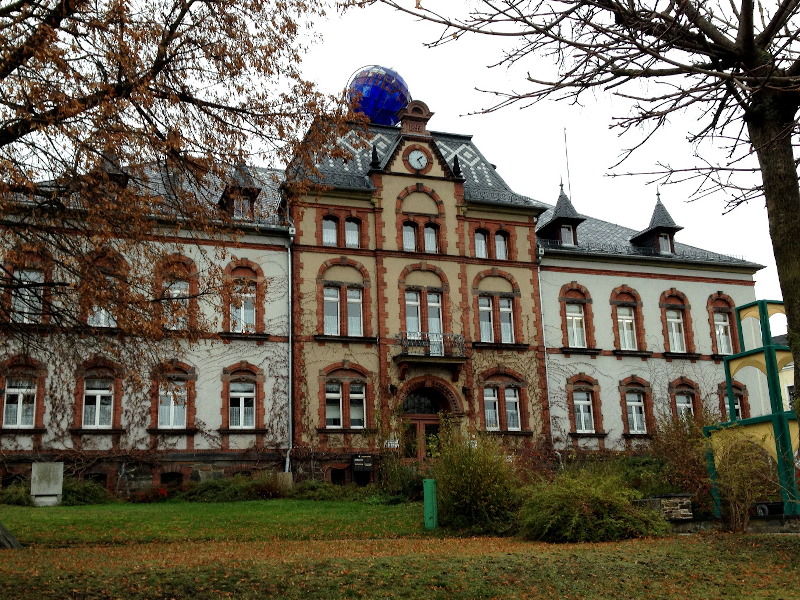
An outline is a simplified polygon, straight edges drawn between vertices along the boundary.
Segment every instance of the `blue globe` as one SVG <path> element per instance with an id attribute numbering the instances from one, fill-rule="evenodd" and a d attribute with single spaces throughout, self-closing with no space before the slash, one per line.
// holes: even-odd
<path id="1" fill-rule="evenodd" d="M 395 125 L 398 121 L 397 113 L 408 104 L 411 99 L 407 85 L 401 76 L 394 70 L 376 65 L 362 67 L 351 79 L 347 88 L 347 97 L 350 102 L 356 102 L 358 111 L 368 116 L 373 123 L 391 126 Z"/>

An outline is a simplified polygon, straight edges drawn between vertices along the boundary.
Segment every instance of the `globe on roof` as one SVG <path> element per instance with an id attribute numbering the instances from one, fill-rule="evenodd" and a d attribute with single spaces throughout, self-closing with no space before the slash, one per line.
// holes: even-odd
<path id="1" fill-rule="evenodd" d="M 368 116 L 371 122 L 382 125 L 393 126 L 399 121 L 397 113 L 407 105 L 411 99 L 406 82 L 395 70 L 375 65 L 370 65 L 362 68 L 352 76 L 347 88 L 347 100 L 356 103 L 358 111 Z"/>

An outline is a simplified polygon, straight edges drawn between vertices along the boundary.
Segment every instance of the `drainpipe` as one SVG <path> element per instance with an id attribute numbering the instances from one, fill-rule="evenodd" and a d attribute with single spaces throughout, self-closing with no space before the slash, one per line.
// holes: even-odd
<path id="1" fill-rule="evenodd" d="M 539 310 L 542 328 L 542 342 L 544 354 L 545 385 L 547 392 L 548 414 L 548 425 L 550 438 L 552 439 L 553 430 L 552 419 L 552 406 L 550 401 L 549 368 L 549 354 L 547 350 L 545 315 L 542 289 L 541 268 L 542 254 L 540 254 L 542 247 L 537 245 L 537 254 L 536 261 L 537 279 L 539 290 Z M 561 456 L 559 453 L 559 462 L 561 462 Z"/>
<path id="2" fill-rule="evenodd" d="M 284 472 L 291 473 L 290 455 L 293 447 L 293 323 L 292 300 L 293 289 L 292 266 L 292 257 L 291 248 L 294 238 L 294 227 L 289 226 L 289 239 L 287 245 L 287 259 L 288 293 L 287 297 L 288 321 L 288 389 L 287 393 L 288 409 L 287 444 Z"/>

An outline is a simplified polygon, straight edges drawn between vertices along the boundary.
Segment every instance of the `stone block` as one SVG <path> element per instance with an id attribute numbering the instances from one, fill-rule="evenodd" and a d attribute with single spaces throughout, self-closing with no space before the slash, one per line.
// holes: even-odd
<path id="1" fill-rule="evenodd" d="M 61 503 L 63 488 L 63 480 L 64 462 L 38 462 L 32 464 L 31 495 L 35 506 L 54 506 Z"/>

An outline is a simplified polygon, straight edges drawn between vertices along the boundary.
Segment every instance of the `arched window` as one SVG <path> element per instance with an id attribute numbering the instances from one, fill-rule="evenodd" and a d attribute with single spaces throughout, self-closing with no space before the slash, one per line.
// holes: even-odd
<path id="1" fill-rule="evenodd" d="M 398 230 L 398 242 L 402 250 L 408 252 L 414 252 L 437 253 L 446 251 L 445 240 L 440 239 L 439 233 L 444 215 L 442 203 L 435 191 L 425 187 L 413 186 L 403 190 L 398 196 L 396 205 Z"/>
<path id="2" fill-rule="evenodd" d="M 118 319 L 126 299 L 128 265 L 118 254 L 110 250 L 106 250 L 94 257 L 88 266 L 82 284 L 82 303 L 86 316 L 87 326 L 101 328 L 113 328 L 118 326 Z"/>
<path id="3" fill-rule="evenodd" d="M 718 388 L 719 404 L 720 411 L 723 421 L 731 420 L 738 420 L 750 418 L 750 411 L 747 387 L 743 384 L 734 380 L 732 385 L 734 404 L 732 417 L 729 409 L 729 401 L 727 393 L 727 388 L 725 383 L 721 383 Z"/>
<path id="4" fill-rule="evenodd" d="M 523 425 L 527 426 L 527 415 L 524 410 L 526 399 L 526 388 L 519 378 L 508 373 L 495 371 L 489 374 L 483 379 L 482 392 L 483 416 L 484 426 L 487 431 L 522 431 Z"/>
<path id="5" fill-rule="evenodd" d="M 222 383 L 224 404 L 222 414 L 222 431 L 227 434 L 236 433 L 250 433 L 264 428 L 264 370 L 244 361 L 224 369 L 222 375 Z"/>
<path id="6" fill-rule="evenodd" d="M 721 355 L 727 355 L 737 353 L 739 349 L 738 339 L 734 325 L 734 302 L 730 297 L 719 291 L 714 294 L 710 295 L 707 304 L 707 308 L 709 315 L 709 323 L 711 330 L 712 354 Z"/>
<path id="7" fill-rule="evenodd" d="M 349 218 L 345 220 L 345 246 L 348 248 L 360 248 L 360 220 Z"/>
<path id="8" fill-rule="evenodd" d="M 50 315 L 50 302 L 51 298 L 50 287 L 46 284 L 51 281 L 52 271 L 52 261 L 44 255 L 31 252 L 19 252 L 11 250 L 7 256 L 7 262 L 2 268 L 6 279 L 4 287 L 6 291 L 2 300 L 2 305 L 11 322 L 21 324 L 35 324 L 48 322 Z"/>
<path id="9" fill-rule="evenodd" d="M 674 288 L 662 293 L 660 305 L 665 344 L 665 352 L 672 353 L 694 353 L 694 348 L 690 307 L 685 295 Z"/>
<path id="10" fill-rule="evenodd" d="M 232 333 L 264 333 L 264 319 L 265 281 L 260 268 L 250 261 L 244 259 L 230 265 L 226 269 L 226 299 L 228 308 L 223 317 L 223 328 Z"/>
<path id="11" fill-rule="evenodd" d="M 197 326 L 199 287 L 196 267 L 192 261 L 185 256 L 175 255 L 166 258 L 159 266 L 156 275 L 156 293 L 160 294 L 162 313 L 162 321 L 165 328 L 171 330 L 183 330 Z"/>
<path id="12" fill-rule="evenodd" d="M 669 393 L 673 418 L 693 419 L 699 417 L 702 413 L 702 404 L 696 384 L 684 376 L 670 383 L 669 388 Z"/>
<path id="13" fill-rule="evenodd" d="M 564 348 L 575 349 L 591 349 L 595 348 L 595 342 L 592 307 L 592 300 L 587 289 L 576 282 L 572 282 L 563 286 L 560 292 L 559 300 L 561 304 L 562 322 L 562 343 Z"/>
<path id="14" fill-rule="evenodd" d="M 488 247 L 488 232 L 484 230 L 476 230 L 474 236 L 475 256 L 478 258 L 489 258 Z"/>
<path id="15" fill-rule="evenodd" d="M 365 270 L 359 263 L 347 259 L 325 263 L 319 277 L 321 309 L 319 326 L 321 334 L 328 336 L 361 337 L 368 335 L 369 323 L 366 312 L 369 307 L 368 282 L 365 278 Z"/>
<path id="16" fill-rule="evenodd" d="M 620 382 L 620 389 L 623 412 L 623 434 L 629 436 L 638 436 L 651 434 L 655 427 L 652 403 L 652 392 L 648 383 L 635 375 Z"/>
<path id="17" fill-rule="evenodd" d="M 494 236 L 495 244 L 495 258 L 498 260 L 507 260 L 509 257 L 508 246 L 509 234 L 505 231 L 497 231 Z"/>
<path id="18" fill-rule="evenodd" d="M 326 216 L 322 218 L 322 246 L 338 246 L 338 225 L 339 221 L 336 217 Z"/>
<path id="19" fill-rule="evenodd" d="M 521 331 L 519 327 L 519 289 L 515 281 L 508 277 L 496 275 L 488 271 L 479 274 L 474 285 L 474 292 L 477 296 L 478 336 L 478 340 L 483 343 L 515 344 L 521 337 Z"/>
<path id="20" fill-rule="evenodd" d="M 74 427 L 82 433 L 105 432 L 109 430 L 121 428 L 122 398 L 122 381 L 121 372 L 118 366 L 111 362 L 99 359 L 95 359 L 85 364 L 79 371 L 76 386 L 76 396 L 77 402 Z"/>
<path id="21" fill-rule="evenodd" d="M 372 391 L 365 372 L 360 369 L 350 367 L 346 368 L 333 368 L 325 376 L 323 383 L 325 389 L 322 393 L 324 404 L 323 411 L 326 429 L 353 429 L 358 430 L 366 428 L 368 423 L 368 397 L 372 397 Z"/>
<path id="22" fill-rule="evenodd" d="M 646 351 L 646 340 L 642 312 L 642 303 L 638 293 L 627 285 L 623 285 L 613 290 L 611 295 L 612 319 L 614 323 L 614 337 L 616 350 L 620 352 L 641 352 Z"/>
<path id="23" fill-rule="evenodd" d="M 45 371 L 41 364 L 33 360 L 19 357 L 15 357 L 4 362 L 0 367 L 0 397 L 2 401 L 2 428 L 27 432 L 43 428 Z"/>
<path id="24" fill-rule="evenodd" d="M 596 380 L 583 373 L 568 378 L 566 388 L 570 425 L 570 434 L 574 436 L 603 433 L 600 389 Z"/>
<path id="25" fill-rule="evenodd" d="M 154 400 L 155 408 L 151 428 L 157 431 L 179 431 L 183 432 L 193 430 L 196 410 L 195 403 L 195 389 L 196 373 L 194 369 L 188 365 L 177 361 L 173 361 L 162 366 L 154 372 L 154 388 L 156 392 Z"/>

